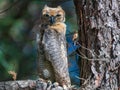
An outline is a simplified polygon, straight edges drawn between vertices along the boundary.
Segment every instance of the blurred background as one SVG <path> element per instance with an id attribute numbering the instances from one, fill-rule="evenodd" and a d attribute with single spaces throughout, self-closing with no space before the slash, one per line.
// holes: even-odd
<path id="1" fill-rule="evenodd" d="M 80 76 L 78 64 L 79 60 L 79 58 L 76 54 L 75 52 L 78 47 L 79 46 L 74 46 L 72 39 L 73 33 L 78 31 L 77 23 L 77 19 L 76 17 L 74 4 L 72 0 L 27 0 L 0 0 L 0 81 L 12 80 L 11 75 L 7 73 L 9 72 L 7 71 L 13 71 L 17 73 L 17 78 L 18 80 L 25 79 L 34 79 L 38 78 L 37 75 L 36 64 L 37 60 L 36 55 L 37 54 L 36 49 L 36 45 L 35 41 L 32 37 L 32 29 L 40 17 L 41 11 L 45 4 L 54 7 L 59 5 L 62 6 L 66 13 L 66 19 L 67 29 L 66 36 L 68 48 L 69 69 L 71 79 L 73 84 L 75 84 L 79 85 L 80 81 L 77 77 L 78 76 L 79 77 Z"/>

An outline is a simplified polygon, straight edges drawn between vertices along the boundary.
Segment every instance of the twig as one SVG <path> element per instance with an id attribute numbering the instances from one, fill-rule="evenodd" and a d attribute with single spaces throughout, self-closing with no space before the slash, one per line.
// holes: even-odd
<path id="1" fill-rule="evenodd" d="M 84 81 L 85 82 L 81 85 L 83 85 L 87 84 L 90 79 L 90 77 L 87 79 L 81 78 L 77 76 L 74 76 L 77 78 Z"/>
<path id="2" fill-rule="evenodd" d="M 81 80 L 86 81 L 86 79 L 78 77 L 79 76 L 74 76 L 77 78 Z"/>
<path id="3" fill-rule="evenodd" d="M 80 47 L 84 49 L 89 51 L 92 55 L 94 58 L 95 56 L 99 57 L 99 55 L 98 55 L 94 52 L 88 48 L 87 48 L 83 46 L 78 42 L 77 44 L 81 46 Z"/>
<path id="4" fill-rule="evenodd" d="M 75 52 L 78 56 L 80 56 L 81 58 L 86 59 L 91 61 L 106 61 L 109 62 L 109 58 L 108 59 L 104 59 L 104 58 L 99 58 L 100 59 L 96 58 L 96 55 L 97 55 L 98 58 L 100 56 L 95 53 L 93 51 L 79 44 L 77 44 L 80 45 L 81 48 L 88 50 L 92 54 L 93 57 L 93 59 L 88 58 L 86 55 L 79 51 L 79 53 L 77 53 L 76 51 Z M 71 44 L 70 46 L 75 50 L 74 47 Z M 82 55 L 79 55 L 82 54 Z M 81 53 L 79 54 L 79 53 Z M 95 54 L 96 54 L 96 55 Z"/>
<path id="5" fill-rule="evenodd" d="M 15 2 L 9 6 L 5 9 L 0 11 L 0 15 L 1 14 L 8 11 L 10 9 L 15 6 L 18 2 L 17 0 L 16 2 Z"/>
<path id="6" fill-rule="evenodd" d="M 79 54 L 76 54 L 79 56 L 84 59 L 92 61 L 109 61 L 109 59 L 102 59 L 104 58 L 98 59 L 91 59 L 87 57 L 84 57 Z"/>

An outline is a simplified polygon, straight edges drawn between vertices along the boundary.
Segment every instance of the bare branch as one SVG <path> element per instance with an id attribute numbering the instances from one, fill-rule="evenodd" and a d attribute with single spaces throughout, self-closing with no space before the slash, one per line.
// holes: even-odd
<path id="1" fill-rule="evenodd" d="M 17 1 L 15 2 L 9 6 L 5 9 L 0 11 L 0 15 L 1 14 L 8 11 L 10 9 L 16 5 L 19 1 Z"/>
<path id="2" fill-rule="evenodd" d="M 92 53 L 93 56 L 93 58 L 89 58 L 81 52 L 80 52 L 80 50 L 79 50 L 79 53 L 75 52 L 76 54 L 82 58 L 87 60 L 90 60 L 90 61 L 106 61 L 106 62 L 109 62 L 109 58 L 108 59 L 105 59 L 105 58 L 100 58 L 99 59 L 95 57 L 98 54 L 95 55 L 95 53 L 91 50 L 79 44 L 81 48 L 88 50 L 89 52 Z M 71 46 L 74 49 L 74 47 L 72 45 Z M 79 54 L 79 53 L 81 53 Z M 80 55 L 81 54 L 81 55 Z"/>

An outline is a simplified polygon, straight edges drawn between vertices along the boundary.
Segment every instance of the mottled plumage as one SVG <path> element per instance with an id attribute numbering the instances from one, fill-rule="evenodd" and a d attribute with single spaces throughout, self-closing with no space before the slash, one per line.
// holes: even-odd
<path id="1" fill-rule="evenodd" d="M 38 55 L 39 63 L 38 61 L 39 66 L 38 68 L 40 76 L 41 77 L 45 79 L 49 79 L 53 81 L 55 81 L 54 80 L 60 83 L 60 85 L 65 85 L 70 86 L 71 84 L 69 76 L 68 67 L 67 53 L 66 48 L 66 40 L 65 35 L 66 29 L 65 18 L 65 13 L 63 9 L 59 6 L 56 8 L 51 8 L 47 6 L 45 6 L 42 12 L 41 23 L 39 27 L 40 30 L 38 36 L 37 35 L 38 51 Z"/>

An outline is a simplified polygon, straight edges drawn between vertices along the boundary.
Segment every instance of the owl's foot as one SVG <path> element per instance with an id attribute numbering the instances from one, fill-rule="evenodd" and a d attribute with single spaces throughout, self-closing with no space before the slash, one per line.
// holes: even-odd
<path id="1" fill-rule="evenodd" d="M 65 85 L 63 85 L 63 89 L 65 90 L 69 90 L 67 86 Z"/>
<path id="2" fill-rule="evenodd" d="M 61 86 L 60 86 L 58 82 L 54 82 L 53 84 L 50 80 L 46 80 L 39 78 L 36 83 L 36 90 L 75 90 L 70 88 L 72 87 L 64 84 Z"/>
<path id="3" fill-rule="evenodd" d="M 60 83 L 57 82 L 53 83 L 53 86 L 51 90 L 62 90 L 64 89 L 60 86 L 59 85 L 59 84 Z"/>
<path id="4" fill-rule="evenodd" d="M 63 90 L 73 90 L 71 86 L 63 85 Z"/>

